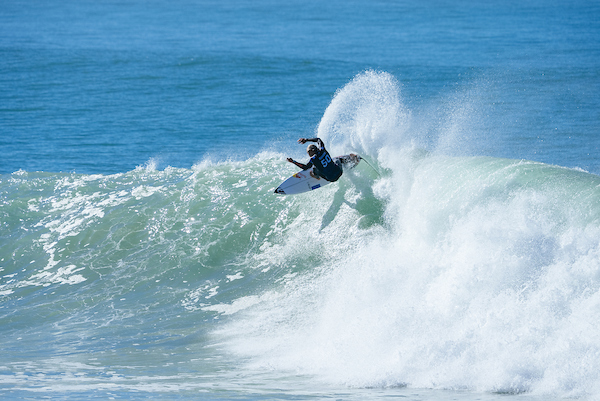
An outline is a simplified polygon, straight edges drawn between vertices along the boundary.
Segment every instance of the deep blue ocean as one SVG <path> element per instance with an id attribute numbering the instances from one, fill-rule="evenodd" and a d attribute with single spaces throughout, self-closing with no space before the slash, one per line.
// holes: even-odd
<path id="1" fill-rule="evenodd" d="M 600 398 L 600 1 L 491 0 L 357 1 L 15 0 L 0 4 L 0 398 L 9 399 L 387 400 L 536 401 Z M 285 159 L 309 160 L 298 137 L 321 137 L 333 155 L 358 153 L 366 160 L 327 188 L 296 196 L 276 196 L 272 190 L 298 169 Z"/>

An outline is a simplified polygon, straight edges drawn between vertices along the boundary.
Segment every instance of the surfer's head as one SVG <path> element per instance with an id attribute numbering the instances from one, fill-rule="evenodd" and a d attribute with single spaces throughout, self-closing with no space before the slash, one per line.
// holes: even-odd
<path id="1" fill-rule="evenodd" d="M 318 149 L 316 145 L 312 144 L 311 144 L 307 147 L 307 151 L 308 155 L 312 157 L 312 156 L 316 154 Z"/>

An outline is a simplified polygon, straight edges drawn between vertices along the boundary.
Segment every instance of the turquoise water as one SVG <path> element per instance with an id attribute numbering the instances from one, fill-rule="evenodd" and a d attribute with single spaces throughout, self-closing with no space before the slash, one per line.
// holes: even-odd
<path id="1" fill-rule="evenodd" d="M 599 137 L 600 5 L 596 2 L 423 2 L 207 2 L 143 2 L 11 2 L 0 7 L 0 325 L 0 396 L 9 399 L 295 399 L 522 400 L 597 399 L 600 395 L 600 180 Z M 299 137 L 320 136 L 333 154 L 360 153 L 374 168 L 362 163 L 331 186 L 304 195 L 281 197 L 271 192 L 296 169 L 285 158 L 306 159 Z"/>

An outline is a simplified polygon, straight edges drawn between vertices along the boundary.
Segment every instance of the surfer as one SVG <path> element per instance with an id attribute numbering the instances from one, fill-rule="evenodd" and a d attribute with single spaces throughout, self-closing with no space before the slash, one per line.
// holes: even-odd
<path id="1" fill-rule="evenodd" d="M 310 139 L 304 138 L 299 138 L 298 143 L 303 144 L 307 142 L 316 142 L 318 145 L 310 144 L 307 148 L 307 152 L 310 157 L 310 161 L 306 164 L 299 163 L 291 158 L 287 158 L 287 161 L 294 164 L 303 170 L 306 170 L 313 166 L 315 167 L 311 173 L 316 179 L 323 178 L 328 181 L 333 182 L 337 181 L 341 177 L 342 173 L 341 165 L 335 162 L 325 148 L 323 141 L 319 138 L 314 138 Z"/>

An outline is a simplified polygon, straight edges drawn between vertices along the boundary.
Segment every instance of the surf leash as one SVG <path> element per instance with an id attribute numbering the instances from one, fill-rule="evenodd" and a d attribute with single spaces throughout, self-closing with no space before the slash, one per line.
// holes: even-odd
<path id="1" fill-rule="evenodd" d="M 364 160 L 366 164 L 374 170 L 379 177 L 381 177 L 380 173 L 368 162 L 368 160 L 359 155 L 360 156 L 358 156 L 360 160 Z"/>

